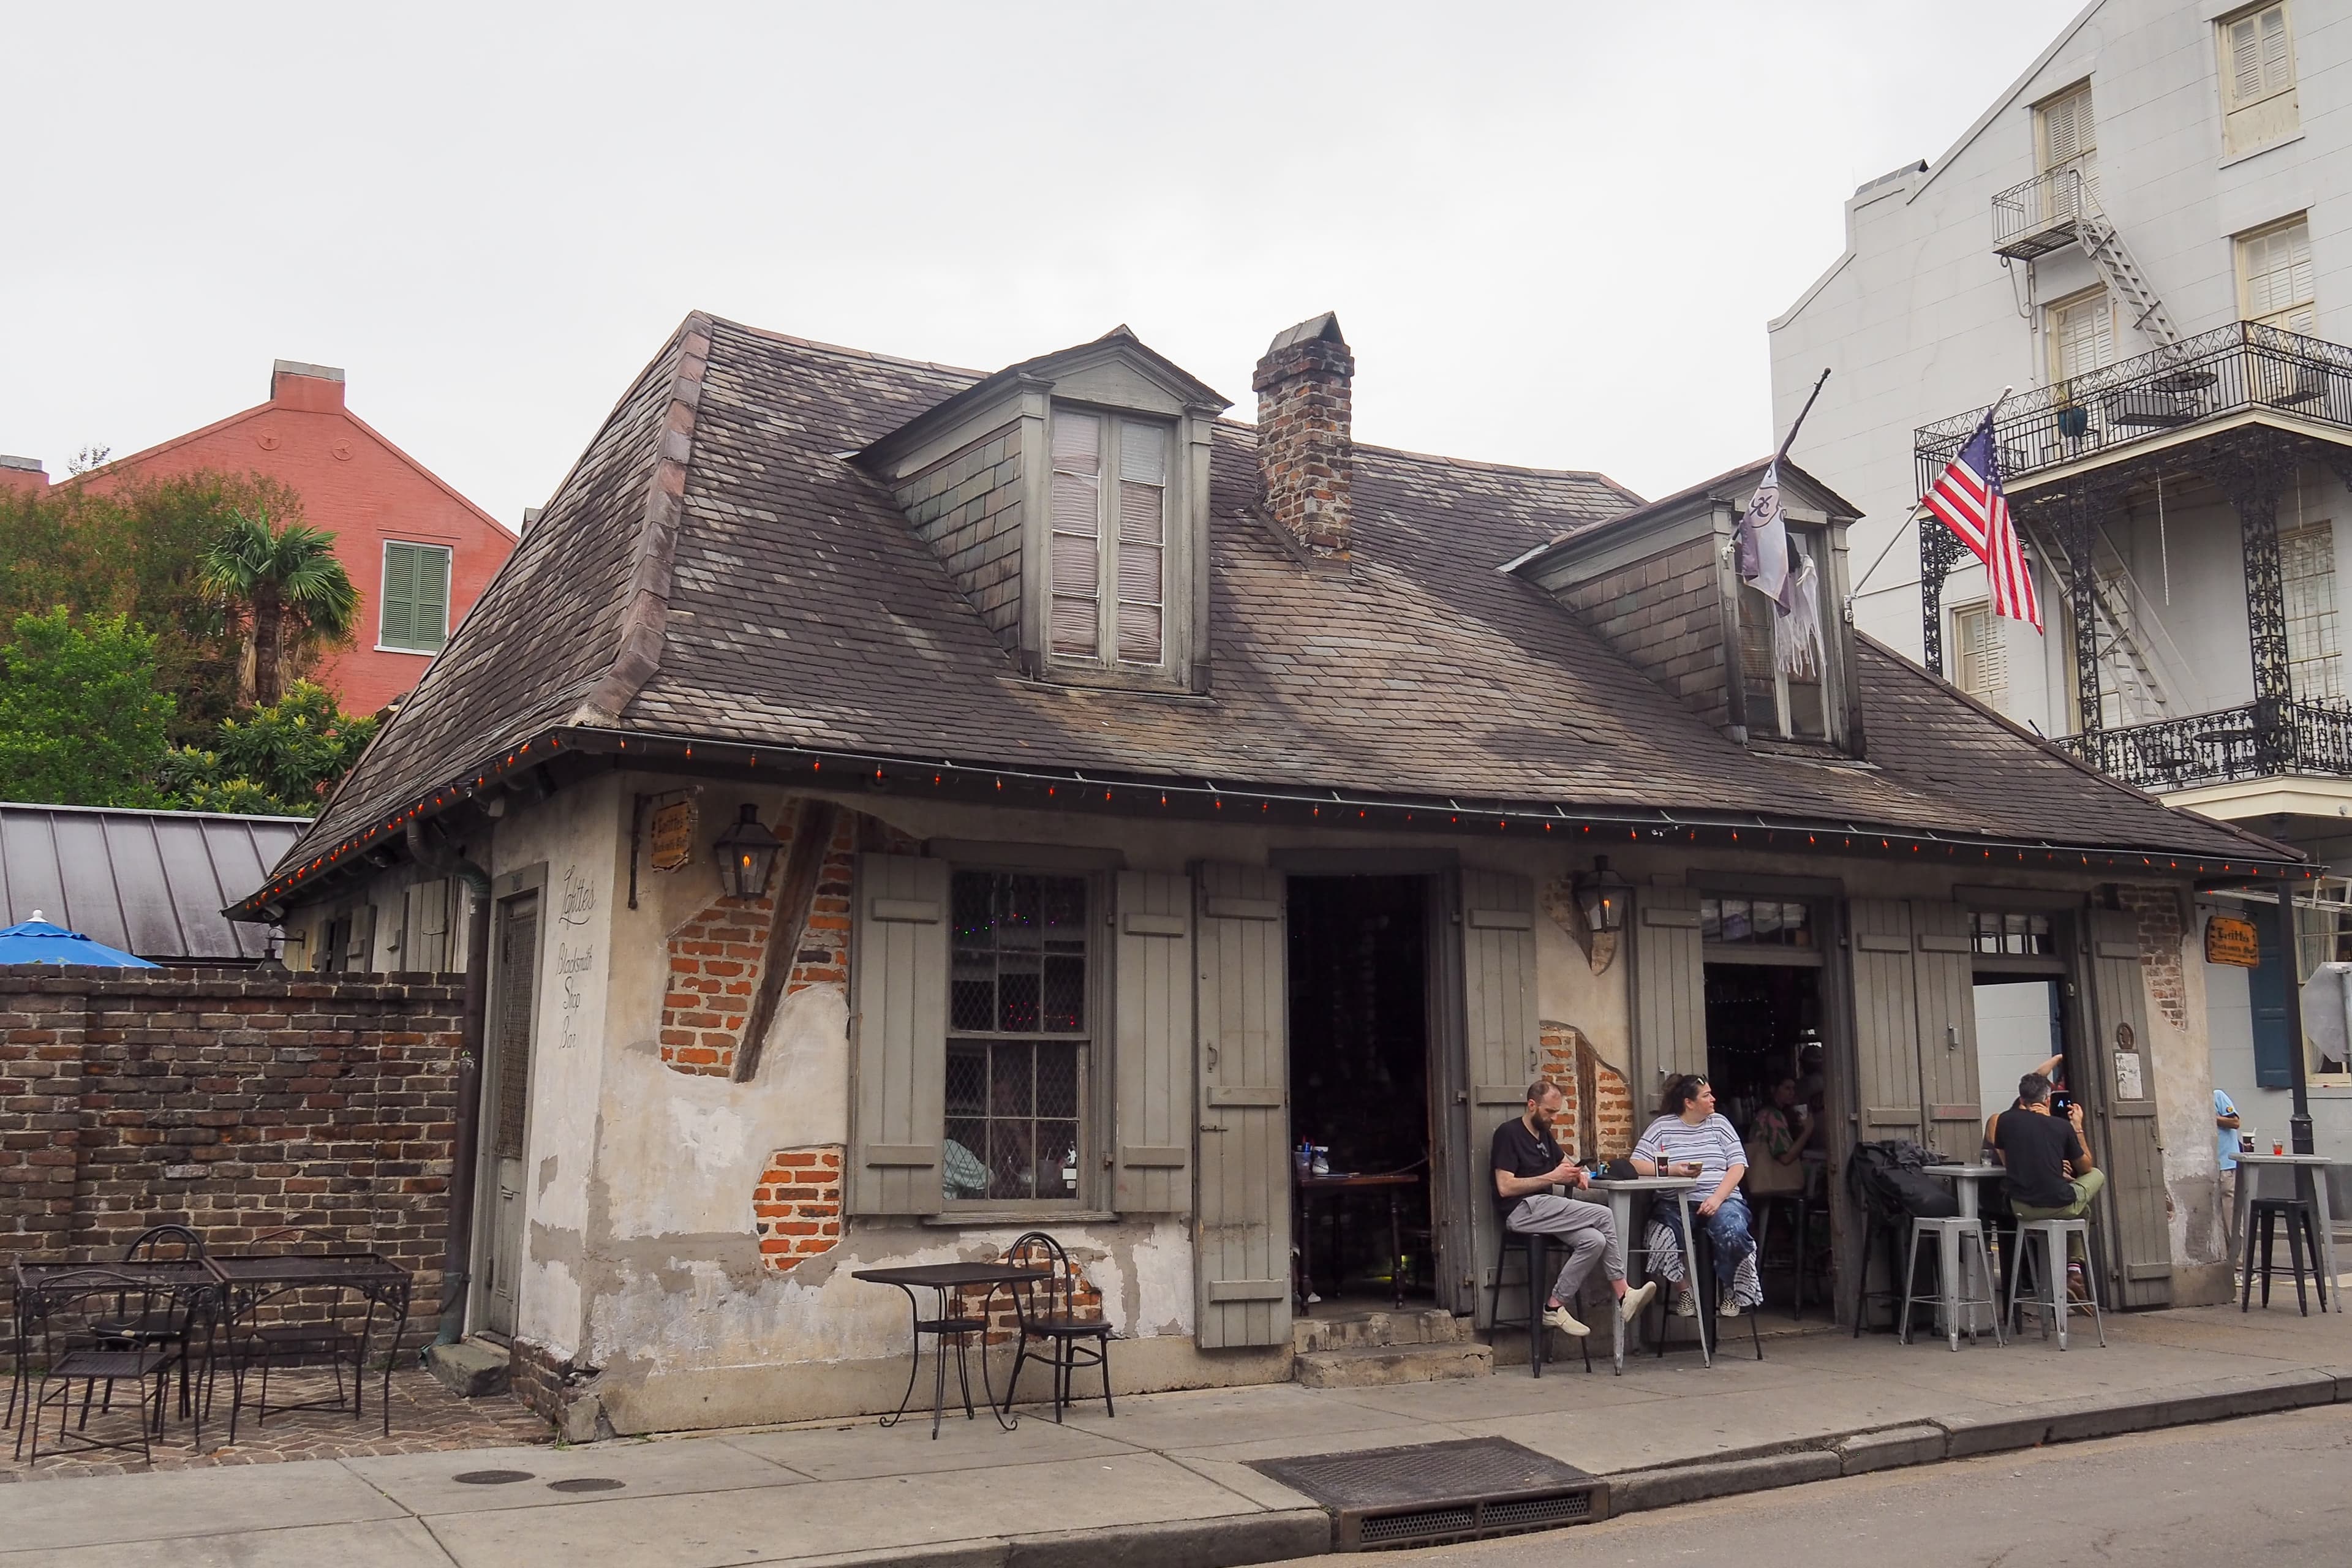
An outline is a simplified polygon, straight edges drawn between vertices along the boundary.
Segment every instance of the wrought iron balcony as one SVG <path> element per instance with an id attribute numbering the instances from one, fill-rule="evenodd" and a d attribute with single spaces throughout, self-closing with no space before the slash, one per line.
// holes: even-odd
<path id="1" fill-rule="evenodd" d="M 2124 728 L 2090 731 L 2062 738 L 2057 743 L 2084 762 L 2126 783 L 2158 794 L 2257 778 L 2298 775 L 2352 777 L 2352 709 L 2296 700 L 2267 706 L 2260 703 Z"/>
<path id="2" fill-rule="evenodd" d="M 2096 212 L 2095 190 L 2086 187 L 2082 171 L 2074 166 L 2049 171 L 1997 194 L 1992 199 L 1995 254 L 2029 260 L 2076 241 L 2075 226 L 2081 217 Z"/>
<path id="3" fill-rule="evenodd" d="M 2005 479 L 2012 486 L 2041 472 L 2133 446 L 2168 432 L 2265 408 L 2292 416 L 2301 422 L 2352 432 L 2352 349 L 2258 323 L 2242 321 L 2184 340 L 2177 345 L 2013 396 L 2002 404 L 1995 427 Z M 1974 432 L 1985 411 L 1980 408 L 1916 428 L 1914 445 L 1923 494 Z"/>

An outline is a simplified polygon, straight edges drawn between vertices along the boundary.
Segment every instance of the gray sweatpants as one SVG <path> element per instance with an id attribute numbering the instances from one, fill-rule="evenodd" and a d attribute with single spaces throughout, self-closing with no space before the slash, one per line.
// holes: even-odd
<path id="1" fill-rule="evenodd" d="M 1573 1302 L 1596 1261 L 1603 1261 L 1607 1279 L 1613 1281 L 1624 1279 L 1624 1254 L 1609 1205 L 1539 1193 L 1521 1199 L 1506 1222 L 1511 1230 L 1541 1235 L 1568 1247 L 1551 1298 L 1564 1304 Z"/>

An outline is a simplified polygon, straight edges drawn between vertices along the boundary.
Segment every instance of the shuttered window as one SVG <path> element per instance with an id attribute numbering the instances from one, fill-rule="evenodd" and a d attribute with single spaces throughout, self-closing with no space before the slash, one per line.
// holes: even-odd
<path id="1" fill-rule="evenodd" d="M 2240 237 L 2237 246 L 2241 288 L 2241 317 L 2306 335 L 2315 333 L 2315 281 L 2307 217 L 2302 216 Z"/>
<path id="2" fill-rule="evenodd" d="M 2246 108 L 2290 89 L 2295 84 L 2286 5 L 2275 3 L 2233 17 L 2221 24 L 2226 43 L 2224 81 L 2228 107 L 2232 110 Z"/>
<path id="3" fill-rule="evenodd" d="M 1816 650 L 1808 666 L 1793 675 L 1782 668 L 1776 640 L 1781 634 L 1778 607 L 1758 589 L 1743 584 L 1738 591 L 1739 650 L 1747 725 L 1752 734 L 1816 740 L 1830 738 L 1825 686 L 1826 643 L 1811 637 Z M 1819 538 L 1792 527 L 1788 531 L 1792 571 L 1801 574 L 1805 562 L 1821 563 Z M 1818 616 L 1818 587 L 1811 602 L 1800 601 L 1799 614 L 1809 608 Z"/>
<path id="4" fill-rule="evenodd" d="M 1088 885 L 1086 879 L 961 870 L 952 879 L 942 1197 L 950 1201 L 1074 1200 L 1079 1197 L 1089 1044 Z"/>
<path id="5" fill-rule="evenodd" d="M 2339 625 L 2335 589 L 2335 554 L 2332 523 L 2324 521 L 2280 533 L 2279 540 L 2292 691 L 2299 700 L 2335 701 L 2344 697 Z"/>
<path id="6" fill-rule="evenodd" d="M 2037 110 L 2037 133 L 2042 171 L 2053 175 L 2070 171 L 2080 174 L 2080 192 L 2095 204 L 2097 170 L 2095 130 L 2090 86 L 2086 82 L 2042 103 Z M 2061 178 L 2049 181 L 2050 216 L 2062 218 L 2074 213 L 2077 185 L 2073 180 Z"/>
<path id="7" fill-rule="evenodd" d="M 446 641 L 451 551 L 442 546 L 390 542 L 384 543 L 379 646 L 405 651 L 437 652 Z"/>
<path id="8" fill-rule="evenodd" d="M 2112 305 L 2105 289 L 2100 287 L 2049 305 L 2045 320 L 2053 380 L 2063 382 L 2114 363 L 2116 353 Z"/>
<path id="9" fill-rule="evenodd" d="M 1166 661 L 1167 509 L 1171 427 L 1154 421 L 1084 412 L 1057 405 L 1053 411 L 1050 582 L 1050 650 L 1058 657 L 1087 658 L 1130 667 L 1158 668 Z"/>
<path id="10" fill-rule="evenodd" d="M 1985 603 L 1957 608 L 1953 613 L 1953 638 L 1957 651 L 1956 685 L 1970 697 L 2005 712 L 2008 692 L 2005 636 L 2000 624 Z"/>

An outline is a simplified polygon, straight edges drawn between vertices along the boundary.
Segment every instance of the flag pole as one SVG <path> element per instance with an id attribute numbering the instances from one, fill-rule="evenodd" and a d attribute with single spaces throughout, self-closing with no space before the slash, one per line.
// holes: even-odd
<path id="1" fill-rule="evenodd" d="M 1773 460 L 1775 464 L 1786 457 L 1820 392 L 1831 374 L 1830 368 L 1825 367 L 1817 380 L 1804 405 L 1777 450 Z"/>

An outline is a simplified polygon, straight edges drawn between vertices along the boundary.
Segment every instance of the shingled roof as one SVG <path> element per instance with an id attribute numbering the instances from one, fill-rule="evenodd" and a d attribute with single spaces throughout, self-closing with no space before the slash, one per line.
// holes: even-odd
<path id="1" fill-rule="evenodd" d="M 1024 679 L 882 488 L 846 458 L 983 377 L 977 373 L 824 345 L 695 315 L 638 377 L 470 616 L 248 912 L 413 813 L 431 814 L 522 746 L 559 744 L 567 726 L 957 763 L 1429 799 L 1460 798 L 1591 809 L 1630 808 L 2028 844 L 2058 844 L 2280 865 L 2295 852 L 2105 779 L 1866 638 L 1858 654 L 1868 765 L 1835 765 L 1745 748 L 1679 706 L 1535 586 L 1497 568 L 1549 540 L 1641 507 L 1640 498 L 1598 473 L 1504 468 L 1358 445 L 1351 569 L 1308 571 L 1258 516 L 1254 428 L 1230 420 L 1216 427 L 1211 496 L 1213 692 L 1205 698 L 1059 687 Z"/>

